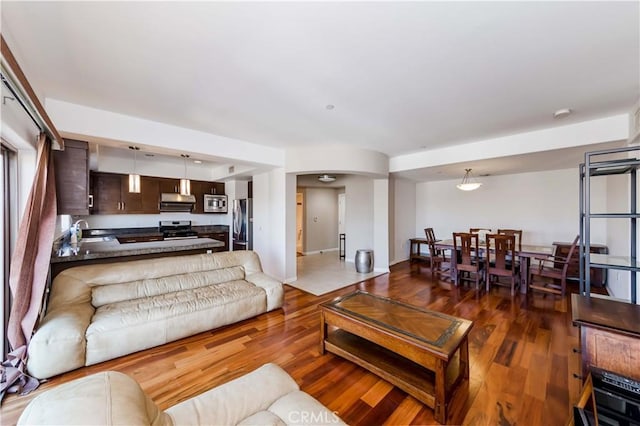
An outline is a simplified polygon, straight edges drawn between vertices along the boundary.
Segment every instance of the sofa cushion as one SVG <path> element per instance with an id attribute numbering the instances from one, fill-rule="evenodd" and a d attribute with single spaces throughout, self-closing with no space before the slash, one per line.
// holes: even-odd
<path id="1" fill-rule="evenodd" d="M 342 425 L 344 424 L 337 414 L 329 410 L 313 397 L 304 392 L 298 390 L 291 392 L 275 401 L 268 410 L 280 418 L 288 425 Z"/>
<path id="2" fill-rule="evenodd" d="M 92 305 L 97 308 L 107 304 L 155 296 L 163 294 L 203 287 L 230 281 L 245 279 L 244 268 L 240 266 L 219 269 L 195 272 L 184 274 L 175 274 L 163 277 L 149 278 L 116 284 L 104 285 L 97 285 L 92 288 Z"/>
<path id="3" fill-rule="evenodd" d="M 118 372 L 110 371 L 82 378 L 58 386 L 47 391 L 33 399 L 23 412 L 18 421 L 18 425 L 49 425 L 53 424 L 76 425 L 152 425 L 156 426 L 171 425 L 171 418 L 160 410 L 155 404 L 142 390 L 136 381 L 124 374 Z"/>
<path id="4" fill-rule="evenodd" d="M 258 425 L 263 426 L 286 426 L 286 423 L 279 417 L 269 411 L 260 411 L 244 419 L 238 423 L 238 426 L 254 426 Z"/>
<path id="5" fill-rule="evenodd" d="M 172 419 L 175 424 L 198 424 L 235 425 L 258 412 L 264 411 L 278 399 L 287 394 L 298 389 L 297 383 L 283 370 L 275 364 L 267 364 L 243 376 L 208 391 L 196 397 L 178 404 L 165 411 Z"/>
<path id="6" fill-rule="evenodd" d="M 255 316 L 266 311 L 266 294 L 261 288 L 242 280 L 238 280 L 195 289 L 181 291 L 105 305 L 97 309 L 86 332 L 87 345 L 86 366 L 126 354 L 156 346 L 185 337 Z"/>
<path id="7" fill-rule="evenodd" d="M 30 375 L 37 378 L 45 378 L 78 368 L 85 365 L 86 337 L 86 332 L 95 310 L 88 302 L 84 304 L 66 305 L 50 311 L 40 324 L 37 332 L 32 338 L 28 346 L 28 359 L 27 368 Z"/>

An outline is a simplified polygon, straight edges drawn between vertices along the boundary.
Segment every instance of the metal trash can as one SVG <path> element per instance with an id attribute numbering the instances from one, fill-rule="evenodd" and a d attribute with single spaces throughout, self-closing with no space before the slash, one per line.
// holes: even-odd
<path id="1" fill-rule="evenodd" d="M 373 256 L 373 250 L 367 249 L 360 249 L 356 251 L 355 261 L 356 271 L 359 273 L 371 273 L 373 270 L 374 261 Z"/>

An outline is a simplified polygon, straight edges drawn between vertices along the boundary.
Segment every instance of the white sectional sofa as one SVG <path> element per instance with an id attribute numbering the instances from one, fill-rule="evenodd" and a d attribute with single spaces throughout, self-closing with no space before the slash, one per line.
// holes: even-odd
<path id="1" fill-rule="evenodd" d="M 30 402 L 18 420 L 18 425 L 78 424 L 87 425 L 298 425 L 345 425 L 340 418 L 312 397 L 299 389 L 297 383 L 283 370 L 275 364 L 266 364 L 256 370 L 169 408 L 164 412 L 145 394 L 136 381 L 124 374 L 112 371 L 95 374 L 56 387 L 43 393 Z"/>
<path id="2" fill-rule="evenodd" d="M 190 255 L 75 267 L 63 271 L 53 280 L 47 312 L 30 343 L 27 365 L 28 373 L 37 378 L 46 378 L 84 366 L 94 364 L 249 318 L 281 307 L 283 303 L 283 285 L 263 273 L 258 255 L 250 250 L 208 254 Z"/>

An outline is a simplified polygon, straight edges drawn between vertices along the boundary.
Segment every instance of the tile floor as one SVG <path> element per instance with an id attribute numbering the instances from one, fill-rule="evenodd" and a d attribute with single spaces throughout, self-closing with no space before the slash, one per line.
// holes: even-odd
<path id="1" fill-rule="evenodd" d="M 338 251 L 329 251 L 322 254 L 317 254 L 297 257 L 297 280 L 287 284 L 317 296 L 321 295 L 382 274 L 382 272 L 362 273 L 355 272 L 355 262 L 349 262 L 339 259 L 339 255 Z"/>

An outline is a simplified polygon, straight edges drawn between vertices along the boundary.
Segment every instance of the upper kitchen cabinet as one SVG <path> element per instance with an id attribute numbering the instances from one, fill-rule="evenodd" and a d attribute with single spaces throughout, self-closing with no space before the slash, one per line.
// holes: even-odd
<path id="1" fill-rule="evenodd" d="M 75 140 L 65 139 L 65 151 L 54 151 L 53 157 L 54 161 L 56 188 L 57 206 L 58 214 L 81 215 L 89 215 L 89 151 L 87 142 Z"/>
<path id="2" fill-rule="evenodd" d="M 156 178 L 141 176 L 141 189 L 140 193 L 130 193 L 128 189 L 128 175 L 100 172 L 91 172 L 91 183 L 93 199 L 94 200 L 92 214 L 155 214 L 159 213 L 160 180 Z"/>
<path id="3" fill-rule="evenodd" d="M 198 214 L 204 213 L 204 195 L 207 194 L 220 195 L 224 195 L 224 182 L 215 182 L 201 181 L 191 180 L 190 182 L 191 190 L 191 194 L 195 195 L 196 202 L 194 208 L 192 212 Z"/>
<path id="4" fill-rule="evenodd" d="M 159 193 L 180 193 L 180 179 L 164 178 L 155 178 L 159 183 Z"/>

